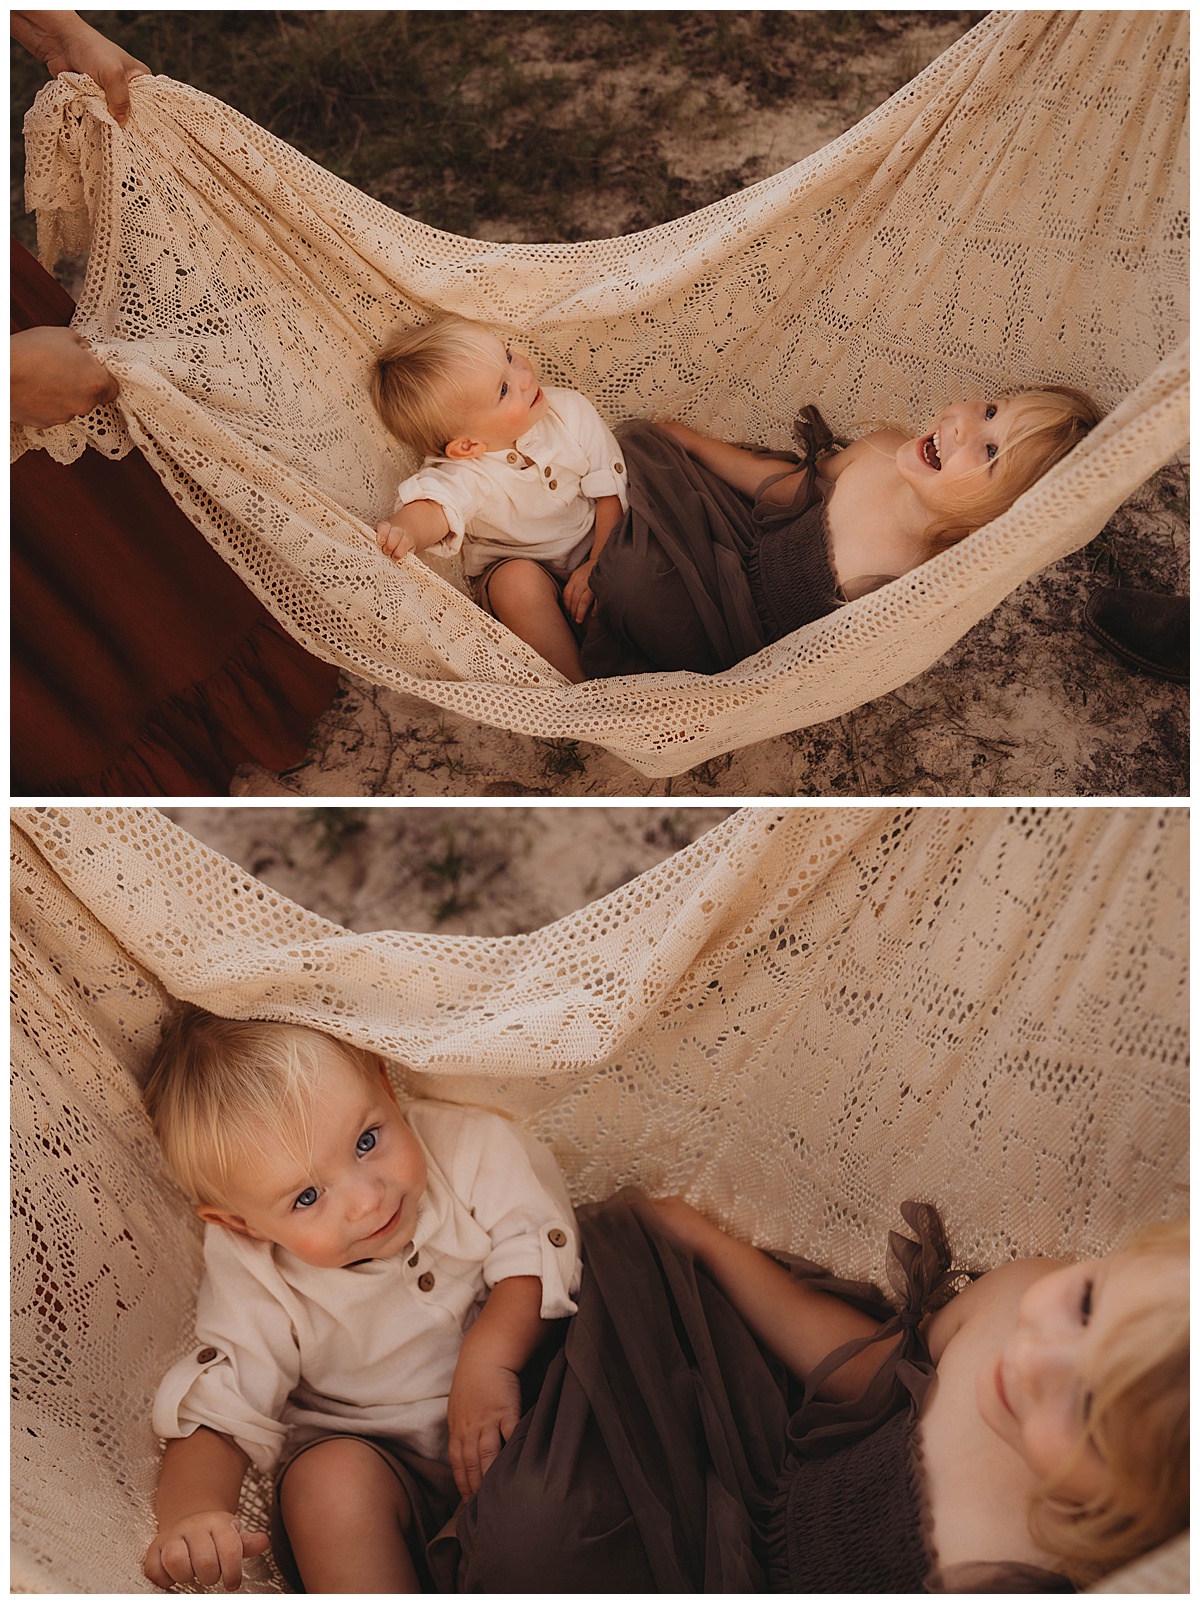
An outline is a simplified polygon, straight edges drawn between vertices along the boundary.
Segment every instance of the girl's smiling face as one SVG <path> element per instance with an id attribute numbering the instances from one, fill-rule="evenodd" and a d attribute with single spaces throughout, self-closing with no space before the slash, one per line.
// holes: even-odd
<path id="1" fill-rule="evenodd" d="M 896 452 L 896 469 L 928 512 L 940 516 L 957 516 L 994 491 L 1005 470 L 1004 455 L 1011 438 L 1023 434 L 1022 416 L 1028 411 L 1025 396 L 1001 397 L 992 400 L 956 402 L 945 410 L 925 435 L 905 442 Z"/>
<path id="2" fill-rule="evenodd" d="M 402 1115 L 383 1072 L 368 1078 L 331 1044 L 314 1097 L 311 1112 L 311 1156 L 301 1163 L 267 1132 L 248 1149 L 225 1186 L 228 1208 L 199 1207 L 200 1217 L 255 1240 L 276 1243 L 307 1264 L 319 1267 L 341 1267 L 366 1259 L 390 1259 L 410 1244 L 428 1179 L 424 1152 Z"/>
<path id="3" fill-rule="evenodd" d="M 1103 1493 L 1109 1480 L 1105 1464 L 1086 1434 L 1092 1394 L 1104 1377 L 1109 1339 L 1127 1317 L 1176 1293 L 1180 1277 L 1186 1282 L 1187 1266 L 1158 1255 L 1121 1254 L 1059 1267 L 1039 1277 L 1020 1298 L 1013 1327 L 995 1363 L 986 1363 L 977 1380 L 977 1402 L 983 1421 L 1017 1452 L 1040 1481 L 1052 1482 L 1055 1495 L 1080 1504 Z"/>

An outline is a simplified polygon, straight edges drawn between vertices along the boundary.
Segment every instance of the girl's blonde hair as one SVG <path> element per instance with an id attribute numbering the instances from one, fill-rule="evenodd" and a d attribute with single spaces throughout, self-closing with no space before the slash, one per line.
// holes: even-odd
<path id="1" fill-rule="evenodd" d="M 941 552 L 1000 515 L 1084 437 L 1100 420 L 1103 414 L 1087 394 L 1067 386 L 1051 385 L 1031 391 L 1013 393 L 1012 398 L 1022 403 L 1020 426 L 1012 431 L 999 457 L 1000 467 L 994 474 L 980 469 L 978 490 L 966 493 L 960 513 L 934 521 L 925 532 L 931 555 Z"/>
<path id="2" fill-rule="evenodd" d="M 1056 1477 L 1043 1486 L 1031 1512 L 1030 1527 L 1035 1540 L 1062 1560 L 1064 1570 L 1077 1582 L 1090 1583 L 1173 1536 L 1188 1525 L 1190 1482 L 1190 1303 L 1187 1273 L 1178 1278 L 1178 1292 L 1127 1316 L 1111 1335 L 1104 1354 L 1102 1379 L 1093 1391 L 1087 1427 L 1080 1440 L 1079 1452 L 1088 1441 L 1102 1457 L 1108 1484 L 1098 1496 L 1081 1505 L 1056 1497 Z M 1187 1272 L 1191 1232 L 1186 1221 L 1149 1228 L 1125 1252 L 1165 1257 Z"/>
<path id="3" fill-rule="evenodd" d="M 424 457 L 442 455 L 448 442 L 462 432 L 461 417 L 467 389 L 491 357 L 485 341 L 497 337 L 490 328 L 452 314 L 445 314 L 420 327 L 398 331 L 386 344 L 375 361 L 371 377 L 372 400 L 389 431 Z"/>
<path id="4" fill-rule="evenodd" d="M 168 1164 L 182 1188 L 200 1205 L 228 1208 L 230 1180 L 238 1164 L 262 1143 L 264 1132 L 303 1170 L 311 1160 L 313 1104 L 316 1088 L 331 1053 L 338 1054 L 368 1081 L 380 1072 L 376 1055 L 311 1029 L 277 1022 L 228 1020 L 187 1004 L 166 1025 L 144 1093 L 144 1101 Z"/>

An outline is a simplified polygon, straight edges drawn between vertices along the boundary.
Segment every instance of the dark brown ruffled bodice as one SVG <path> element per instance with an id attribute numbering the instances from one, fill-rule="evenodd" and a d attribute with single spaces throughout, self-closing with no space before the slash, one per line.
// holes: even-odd
<path id="1" fill-rule="evenodd" d="M 762 484 L 752 515 L 758 536 L 747 558 L 746 571 L 751 593 L 767 641 L 777 640 L 837 609 L 843 603 L 832 562 L 825 502 L 819 487 L 817 465 L 821 456 L 838 446 L 817 407 L 808 406 L 797 415 L 792 429 L 798 450 L 790 453 L 769 453 L 773 458 L 795 464 Z M 763 491 L 794 472 L 796 467 L 805 470 L 790 504 L 776 505 L 762 499 Z"/>
<path id="2" fill-rule="evenodd" d="M 875 1288 L 817 1273 L 812 1282 L 870 1312 L 886 1316 L 876 1332 L 835 1349 L 808 1377 L 803 1401 L 787 1426 L 787 1454 L 768 1530 L 768 1587 L 785 1592 L 1074 1591 L 1066 1577 L 1026 1565 L 986 1564 L 955 1568 L 954 1577 L 939 1577 L 924 1494 L 917 1433 L 919 1412 L 936 1375 L 921 1323 L 951 1299 L 973 1273 L 954 1268 L 940 1217 L 930 1204 L 906 1202 L 900 1210 L 915 1238 L 889 1232 L 888 1275 L 897 1306 L 889 1309 Z M 830 1402 L 816 1396 L 832 1374 L 859 1352 L 899 1338 L 858 1400 Z"/>

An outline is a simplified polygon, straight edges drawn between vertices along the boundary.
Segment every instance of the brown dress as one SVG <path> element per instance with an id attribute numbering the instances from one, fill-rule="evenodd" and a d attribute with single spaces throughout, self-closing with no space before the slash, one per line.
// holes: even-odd
<path id="1" fill-rule="evenodd" d="M 837 1361 L 897 1332 L 902 1338 L 860 1398 L 848 1403 L 816 1402 L 812 1396 L 834 1364 L 826 1361 L 801 1396 L 779 1362 L 763 1350 L 719 1289 L 665 1231 L 641 1194 L 627 1191 L 604 1205 L 580 1211 L 585 1269 L 578 1310 L 537 1398 L 456 1523 L 461 1556 L 441 1552 L 436 1570 L 444 1587 L 491 1592 L 787 1592 L 1072 1591 L 1065 1577 L 1032 1567 L 982 1563 L 939 1577 L 929 1543 L 913 1434 L 918 1405 L 934 1373 L 919 1321 L 953 1295 L 964 1276 L 952 1269 L 935 1209 L 907 1204 L 903 1212 L 918 1239 L 892 1236 L 892 1270 L 901 1303 L 898 1312 L 872 1287 L 839 1280 L 799 1260 L 793 1271 L 882 1319 L 878 1333 L 829 1357 Z"/>
<path id="2" fill-rule="evenodd" d="M 825 503 L 817 484 L 816 459 L 835 442 L 816 408 L 805 408 L 795 424 L 799 453 L 763 453 L 781 463 L 807 468 L 792 504 L 786 507 L 747 498 L 698 462 L 670 436 L 649 423 L 629 424 L 619 431 L 628 472 L 628 509 L 603 548 L 589 581 L 597 601 L 580 654 L 587 677 L 682 669 L 703 673 L 719 673 L 797 629 L 837 609 L 844 601 L 831 563 Z"/>
<path id="3" fill-rule="evenodd" d="M 59 465 L 43 451 L 29 451 L 14 464 L 11 485 L 11 752 L 13 793 L 24 795 L 202 795 L 226 793 L 234 768 L 250 760 L 278 770 L 304 758 L 308 728 L 334 695 L 339 670 L 306 652 L 267 611 L 185 517 L 140 453 L 114 462 L 89 448 L 75 464 Z M 69 295 L 14 241 L 11 284 L 13 329 L 68 323 L 74 309 Z"/>

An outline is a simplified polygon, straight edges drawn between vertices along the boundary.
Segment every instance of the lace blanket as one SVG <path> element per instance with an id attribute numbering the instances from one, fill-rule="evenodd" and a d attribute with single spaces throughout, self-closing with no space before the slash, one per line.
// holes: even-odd
<path id="1" fill-rule="evenodd" d="M 938 1198 L 960 1260 L 986 1268 L 1014 1255 L 1102 1253 L 1143 1222 L 1184 1211 L 1188 1173 L 1187 809 L 746 809 L 610 896 L 529 935 L 492 939 L 349 932 L 288 901 L 151 810 L 58 808 L 18 812 L 13 833 L 13 1284 L 15 1583 L 32 1590 L 126 1592 L 137 1586 L 158 1462 L 148 1403 L 162 1373 L 188 1347 L 200 1259 L 198 1223 L 165 1174 L 138 1096 L 169 995 L 197 1001 L 221 1013 L 309 1023 L 382 1051 L 409 1092 L 504 1107 L 553 1145 L 577 1202 L 605 1197 L 626 1183 L 689 1196 L 743 1237 L 835 1265 L 848 1278 L 883 1281 L 882 1243 L 902 1201 L 918 1192 Z"/>

